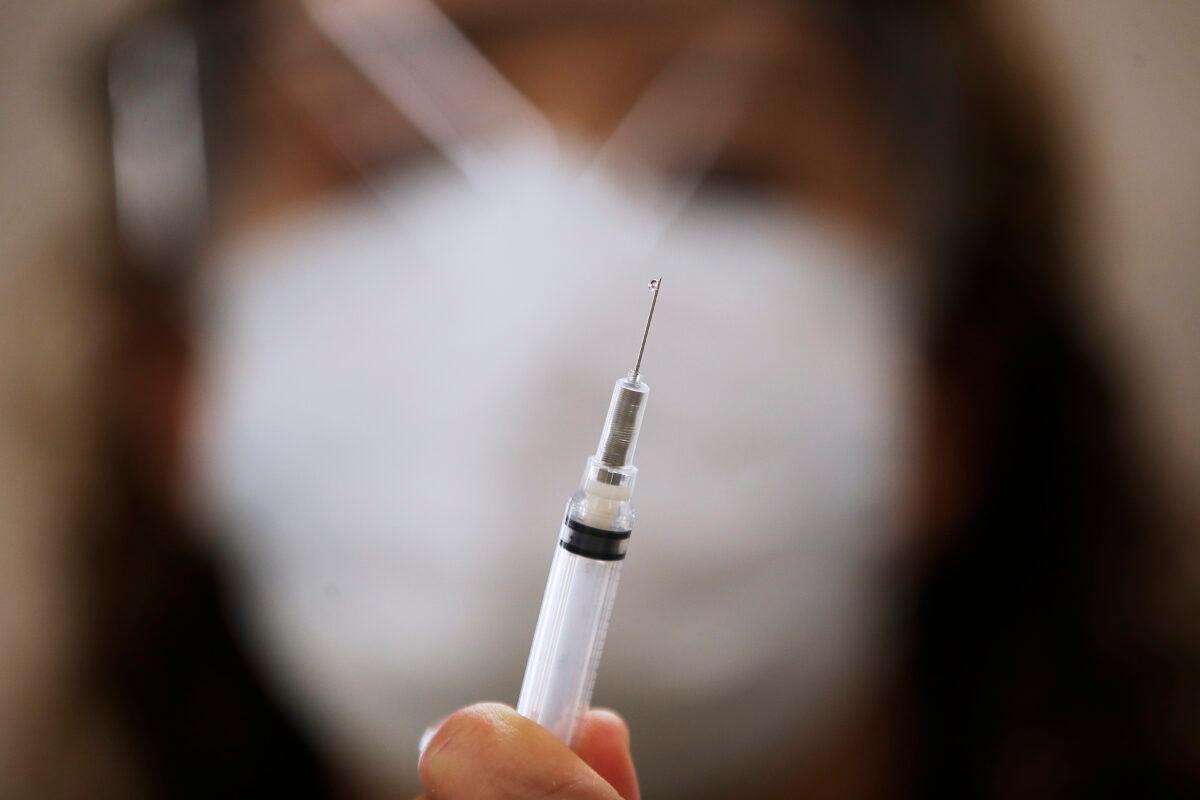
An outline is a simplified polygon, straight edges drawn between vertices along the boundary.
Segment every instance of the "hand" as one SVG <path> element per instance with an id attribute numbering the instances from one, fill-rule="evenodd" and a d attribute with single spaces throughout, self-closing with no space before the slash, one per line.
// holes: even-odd
<path id="1" fill-rule="evenodd" d="M 419 775 L 429 800 L 622 800 L 639 800 L 637 781 L 630 752 L 628 728 L 620 717 L 611 711 L 590 710 L 581 722 L 575 752 L 559 742 L 547 730 L 503 705 L 487 703 L 464 708 L 445 720 L 429 742 L 420 758 Z"/>

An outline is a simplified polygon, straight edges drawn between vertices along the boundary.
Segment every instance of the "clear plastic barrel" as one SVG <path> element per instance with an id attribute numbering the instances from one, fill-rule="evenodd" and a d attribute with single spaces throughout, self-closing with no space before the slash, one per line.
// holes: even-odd
<path id="1" fill-rule="evenodd" d="M 557 545 L 517 707 L 519 713 L 547 728 L 563 743 L 572 744 L 579 719 L 589 706 L 616 594 L 623 561 L 605 561 L 574 554 Z"/>
<path id="2" fill-rule="evenodd" d="M 573 744 L 578 722 L 590 703 L 634 517 L 630 499 L 638 470 L 631 463 L 649 387 L 638 380 L 620 379 L 616 384 L 597 453 L 588 459 L 579 490 L 571 497 L 556 547 L 518 703 L 517 712 L 549 729 L 561 742 Z"/>

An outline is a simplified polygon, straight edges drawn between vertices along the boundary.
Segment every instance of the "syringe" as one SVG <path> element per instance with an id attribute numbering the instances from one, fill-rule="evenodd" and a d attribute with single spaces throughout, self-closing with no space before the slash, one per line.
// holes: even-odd
<path id="1" fill-rule="evenodd" d="M 630 498 L 638 469 L 631 464 L 650 388 L 641 380 L 640 367 L 662 280 L 650 281 L 652 299 L 635 367 L 616 383 L 596 454 L 588 458 L 579 490 L 570 498 L 554 554 L 517 707 L 518 713 L 544 726 L 565 744 L 572 745 L 579 719 L 589 706 L 634 519 Z"/>

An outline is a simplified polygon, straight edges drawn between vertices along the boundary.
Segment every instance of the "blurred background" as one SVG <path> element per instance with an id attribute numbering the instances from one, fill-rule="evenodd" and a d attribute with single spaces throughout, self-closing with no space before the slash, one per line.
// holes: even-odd
<path id="1" fill-rule="evenodd" d="M 645 797 L 1195 797 L 1200 786 L 1200 426 L 1200 270 L 1200 137 L 1200 5 L 1184 2 L 824 2 L 356 0 L 181 2 L 48 0 L 0 9 L 0 797 L 25 798 L 242 796 L 284 790 L 295 796 L 374 798 L 416 795 L 416 742 L 427 724 L 478 699 L 515 703 L 561 510 L 597 437 L 612 381 L 632 366 L 652 276 L 665 282 L 643 370 L 653 389 L 639 452 L 638 520 L 594 701 L 628 717 Z"/>

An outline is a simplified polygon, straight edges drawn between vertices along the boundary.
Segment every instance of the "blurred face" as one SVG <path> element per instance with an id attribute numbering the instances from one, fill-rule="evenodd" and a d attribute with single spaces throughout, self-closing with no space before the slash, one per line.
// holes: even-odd
<path id="1" fill-rule="evenodd" d="M 875 90 L 838 35 L 820 21 L 788 4 L 659 3 L 631 12 L 622 4 L 595 2 L 570 3 L 548 15 L 536 3 L 492 4 L 457 0 L 439 4 L 485 59 L 561 133 L 571 139 L 594 143 L 606 141 L 655 80 L 684 53 L 691 61 L 691 87 L 667 113 L 703 119 L 706 106 L 737 105 L 736 123 L 707 174 L 711 179 L 750 184 L 810 206 L 870 237 L 904 241 L 909 221 L 895 189 L 900 175 Z M 224 229 L 239 229 L 301 205 L 339 185 L 360 182 L 362 171 L 418 156 L 430 146 L 420 127 L 389 99 L 293 4 L 264 4 L 263 33 L 247 56 L 235 95 L 229 164 L 218 186 L 217 212 Z M 651 132 L 665 140 L 652 166 L 668 174 L 689 169 L 686 133 L 666 121 Z M 395 26 L 419 39 L 425 21 L 384 6 L 383 19 L 402 16 Z M 749 71 L 732 97 L 713 89 L 714 75 Z"/>
<path id="2" fill-rule="evenodd" d="M 639 737 L 647 792 L 683 791 L 727 778 L 753 754 L 801 738 L 867 686 L 878 667 L 884 596 L 871 577 L 899 531 L 912 342 L 907 319 L 904 236 L 886 176 L 884 139 L 850 63 L 812 21 L 768 9 L 622 14 L 586 4 L 552 21 L 520 8 L 503 14 L 465 3 L 449 9 L 478 49 L 437 53 L 469 74 L 482 56 L 558 134 L 550 144 L 523 126 L 486 126 L 470 159 L 429 132 L 407 100 L 390 109 L 306 19 L 283 15 L 258 53 L 239 104 L 242 136 L 217 193 L 220 235 L 210 249 L 198 301 L 199 369 L 189 428 L 187 485 L 236 572 L 246 626 L 278 684 L 332 747 L 382 778 L 404 781 L 415 741 L 428 722 L 479 696 L 515 701 L 560 509 L 596 440 L 611 380 L 632 366 L 648 276 L 665 275 L 664 291 L 643 370 L 654 391 L 640 447 L 639 524 L 606 653 L 596 701 L 625 709 Z M 465 109 L 459 129 L 472 131 L 472 104 L 446 102 L 440 110 Z M 700 721 L 714 713 L 732 721 L 718 736 Z M 365 182 L 348 181 L 347 161 L 364 170 Z M 697 156 L 717 140 L 715 163 Z"/>

